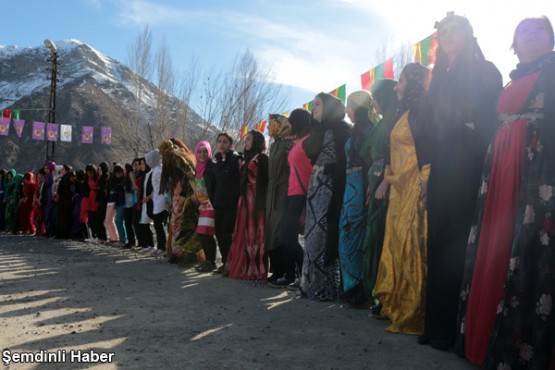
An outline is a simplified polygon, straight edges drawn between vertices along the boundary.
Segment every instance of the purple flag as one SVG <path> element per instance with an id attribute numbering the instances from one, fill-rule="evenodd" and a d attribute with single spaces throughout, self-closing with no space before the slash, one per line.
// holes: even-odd
<path id="1" fill-rule="evenodd" d="M 50 141 L 57 141 L 58 139 L 58 124 L 54 123 L 47 123 L 47 140 Z"/>
<path id="2" fill-rule="evenodd" d="M 102 127 L 101 130 L 101 142 L 102 144 L 111 145 L 112 137 L 112 129 L 109 127 Z"/>
<path id="3" fill-rule="evenodd" d="M 25 120 L 19 119 L 13 119 L 13 123 L 17 134 L 19 138 L 21 137 L 23 129 L 25 122 Z"/>
<path id="4" fill-rule="evenodd" d="M 39 140 L 44 140 L 45 128 L 45 123 L 43 122 L 39 122 L 35 121 L 34 123 L 33 121 L 33 128 L 32 139 Z"/>
<path id="5" fill-rule="evenodd" d="M 91 126 L 82 126 L 82 143 L 85 144 L 92 144 L 93 142 L 93 127 Z"/>
<path id="6" fill-rule="evenodd" d="M 10 122 L 10 118 L 8 117 L 0 117 L 0 135 L 3 136 L 7 136 L 9 133 Z"/>

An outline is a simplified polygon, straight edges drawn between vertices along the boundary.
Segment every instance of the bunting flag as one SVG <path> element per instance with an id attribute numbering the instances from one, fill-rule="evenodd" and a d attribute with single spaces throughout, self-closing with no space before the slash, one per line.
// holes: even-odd
<path id="1" fill-rule="evenodd" d="M 4 109 L 3 112 L 3 117 L 10 118 L 12 117 L 12 110 L 10 109 Z"/>
<path id="2" fill-rule="evenodd" d="M 303 105 L 303 109 L 304 109 L 310 112 L 312 111 L 312 101 L 309 102 L 304 104 Z"/>
<path id="3" fill-rule="evenodd" d="M 345 104 L 346 100 L 346 84 L 344 84 L 339 87 L 329 93 L 338 98 Z"/>
<path id="4" fill-rule="evenodd" d="M 13 122 L 15 129 L 15 130 L 19 138 L 21 138 L 24 125 L 25 124 L 25 120 L 13 118 Z M 19 113 L 18 116 L 19 118 Z"/>
<path id="5" fill-rule="evenodd" d="M 101 127 L 101 144 L 110 145 L 111 145 L 112 139 L 112 129 L 109 127 Z"/>
<path id="6" fill-rule="evenodd" d="M 20 110 L 14 110 L 16 109 L 12 110 L 12 119 L 15 120 L 19 120 L 20 118 Z"/>
<path id="7" fill-rule="evenodd" d="M 3 136 L 7 136 L 9 133 L 10 122 L 10 118 L 4 117 L 0 117 L 0 135 Z"/>
<path id="8" fill-rule="evenodd" d="M 57 141 L 58 139 L 58 131 L 59 129 L 58 124 L 54 123 L 47 123 L 47 134 L 46 136 L 48 141 Z"/>
<path id="9" fill-rule="evenodd" d="M 240 133 L 240 139 L 243 139 L 246 135 L 248 131 L 248 125 L 246 124 L 241 128 Z"/>
<path id="10" fill-rule="evenodd" d="M 93 127 L 91 126 L 82 126 L 82 138 L 81 142 L 84 144 L 92 144 L 93 142 Z"/>
<path id="11" fill-rule="evenodd" d="M 422 64 L 428 66 L 435 63 L 436 51 L 438 45 L 437 38 L 437 31 L 431 35 L 419 42 L 413 46 L 414 57 L 414 61 Z"/>
<path id="12" fill-rule="evenodd" d="M 256 124 L 256 126 L 255 130 L 260 131 L 258 132 L 264 133 L 265 131 L 266 126 L 267 122 L 268 121 L 264 120 Z"/>
<path id="13" fill-rule="evenodd" d="M 290 113 L 289 111 L 285 112 L 282 114 L 286 117 L 289 117 Z"/>
<path id="14" fill-rule="evenodd" d="M 372 85 L 376 79 L 381 79 L 385 78 L 392 79 L 394 78 L 393 65 L 393 58 L 390 58 L 383 63 L 377 66 L 365 73 L 361 75 L 361 81 L 362 89 L 370 91 Z"/>
<path id="15" fill-rule="evenodd" d="M 34 123 L 33 121 L 33 126 L 32 139 L 37 140 L 44 140 L 45 128 L 45 123 L 43 122 L 39 122 L 35 121 Z"/>
<path id="16" fill-rule="evenodd" d="M 71 142 L 72 140 L 72 126 L 70 125 L 66 125 L 62 124 L 61 126 L 60 124 L 60 141 L 65 142 Z"/>

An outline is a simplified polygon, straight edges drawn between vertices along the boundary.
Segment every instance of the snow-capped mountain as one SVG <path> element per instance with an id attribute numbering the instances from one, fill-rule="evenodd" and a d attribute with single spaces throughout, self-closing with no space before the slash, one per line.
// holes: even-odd
<path id="1" fill-rule="evenodd" d="M 77 40 L 56 41 L 60 64 L 58 68 L 56 123 L 72 125 L 72 143 L 56 142 L 55 160 L 59 163 L 68 163 L 76 166 L 103 161 L 127 162 L 147 148 L 134 147 L 129 140 L 129 134 L 136 124 L 136 89 L 134 83 L 136 76 L 128 67 L 96 50 L 92 47 Z M 26 123 L 20 139 L 11 126 L 9 136 L 0 136 L 0 167 L 14 167 L 20 171 L 35 170 L 41 166 L 45 158 L 46 142 L 31 139 L 33 121 L 47 122 L 48 114 L 51 63 L 47 61 L 51 51 L 43 46 L 28 48 L 0 45 L 0 109 L 19 109 Z M 169 114 L 175 118 L 184 109 L 188 110 L 187 121 L 178 125 L 185 128 L 184 141 L 192 146 L 202 133 L 204 123 L 196 113 L 181 103 L 177 98 L 170 96 L 173 108 Z M 144 89 L 141 95 L 143 122 L 150 122 L 158 89 L 152 84 L 144 80 Z M 81 144 L 81 126 L 94 126 L 94 144 Z M 112 145 L 100 145 L 100 126 L 112 127 Z M 177 125 L 177 117 L 172 124 Z M 156 142 L 165 138 L 156 138 Z"/>

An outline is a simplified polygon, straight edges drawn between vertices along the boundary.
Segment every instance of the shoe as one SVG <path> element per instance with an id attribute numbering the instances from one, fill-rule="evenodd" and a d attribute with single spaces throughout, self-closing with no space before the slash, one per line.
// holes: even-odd
<path id="1" fill-rule="evenodd" d="M 87 243 L 96 244 L 98 244 L 98 242 L 99 242 L 97 238 L 90 238 L 83 240 Z"/>
<path id="2" fill-rule="evenodd" d="M 268 285 L 275 288 L 285 288 L 287 287 L 294 282 L 294 281 L 285 277 L 282 277 L 273 282 L 268 282 Z"/>
<path id="3" fill-rule="evenodd" d="M 216 263 L 211 261 L 206 261 L 196 270 L 199 272 L 211 272 L 215 270 L 216 268 Z"/>
<path id="4" fill-rule="evenodd" d="M 286 286 L 286 289 L 294 291 L 298 290 L 300 286 L 300 280 L 301 279 L 297 278 L 290 284 Z"/>
<path id="5" fill-rule="evenodd" d="M 431 347 L 437 350 L 442 351 L 448 351 L 452 349 L 453 347 L 453 342 L 452 340 L 442 339 L 429 339 Z"/>
<path id="6" fill-rule="evenodd" d="M 130 243 L 126 243 L 122 248 L 127 249 L 133 249 L 134 247 L 134 245 Z"/>
<path id="7" fill-rule="evenodd" d="M 371 311 L 372 315 L 380 315 L 382 308 L 382 304 L 379 304 L 372 307 L 371 306 Z"/>
<path id="8" fill-rule="evenodd" d="M 420 345 L 426 345 L 430 344 L 430 339 L 428 335 L 426 334 L 424 334 L 417 337 L 417 343 Z"/>
<path id="9" fill-rule="evenodd" d="M 155 248 L 155 249 L 149 252 L 148 254 L 149 256 L 153 256 L 155 257 L 160 255 L 166 251 L 163 251 L 157 248 Z"/>
<path id="10" fill-rule="evenodd" d="M 225 270 L 225 265 L 222 265 L 212 273 L 216 274 L 223 274 Z"/>
<path id="11" fill-rule="evenodd" d="M 268 283 L 273 282 L 274 282 L 280 278 L 281 277 L 283 276 L 280 276 L 275 273 L 273 275 L 272 273 L 272 277 L 271 275 L 267 280 Z"/>
<path id="12" fill-rule="evenodd" d="M 142 248 L 139 252 L 141 254 L 146 254 L 154 251 L 156 249 L 152 247 L 144 247 L 146 248 Z"/>

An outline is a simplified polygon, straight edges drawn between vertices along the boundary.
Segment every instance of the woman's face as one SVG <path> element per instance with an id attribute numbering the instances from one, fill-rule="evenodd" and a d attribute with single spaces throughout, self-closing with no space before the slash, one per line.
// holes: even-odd
<path id="1" fill-rule="evenodd" d="M 133 170 L 135 171 L 139 171 L 140 169 L 140 165 L 139 161 L 133 161 L 132 166 Z"/>
<path id="2" fill-rule="evenodd" d="M 251 150 L 253 146 L 253 141 L 254 139 L 252 133 L 248 133 L 245 140 L 245 150 Z"/>
<path id="3" fill-rule="evenodd" d="M 12 173 L 8 172 L 6 176 L 6 178 L 8 182 L 12 180 L 13 178 L 13 177 Z"/>
<path id="4" fill-rule="evenodd" d="M 406 78 L 404 73 L 402 73 L 397 84 L 394 89 L 397 95 L 398 102 L 399 101 L 401 101 L 408 82 Z"/>
<path id="5" fill-rule="evenodd" d="M 439 39 L 439 45 L 448 58 L 449 59 L 455 58 L 461 51 L 464 45 L 464 30 L 458 22 L 454 21 L 448 21 L 442 25 L 438 31 Z"/>
<path id="6" fill-rule="evenodd" d="M 313 101 L 312 108 L 312 115 L 314 119 L 320 122 L 321 122 L 323 111 L 324 106 L 323 101 L 320 97 L 316 97 Z"/>
<path id="7" fill-rule="evenodd" d="M 345 110 L 345 112 L 349 118 L 351 122 L 356 123 L 355 120 L 355 111 L 356 109 L 353 103 L 349 100 L 348 99 L 347 104 Z"/>
<path id="8" fill-rule="evenodd" d="M 119 179 L 122 179 L 124 176 L 124 172 L 122 171 L 117 171 L 119 172 L 115 172 L 115 176 Z"/>
<path id="9" fill-rule="evenodd" d="M 43 175 L 40 173 L 38 173 L 37 176 L 37 182 L 42 182 L 43 178 Z"/>
<path id="10" fill-rule="evenodd" d="M 516 30 L 514 49 L 521 62 L 525 63 L 530 62 L 550 52 L 553 48 L 552 40 L 547 22 L 543 19 L 529 19 L 522 22 Z"/>
<path id="11" fill-rule="evenodd" d="M 45 166 L 43 168 L 45 172 L 45 174 L 49 174 L 50 172 L 50 171 L 49 167 Z"/>
<path id="12" fill-rule="evenodd" d="M 142 172 L 146 171 L 146 162 L 143 160 L 141 160 L 140 163 L 140 171 L 144 171 Z"/>
<path id="13" fill-rule="evenodd" d="M 217 138 L 217 142 L 218 152 L 223 154 L 227 153 L 230 149 L 231 147 L 231 143 L 229 139 L 226 136 L 222 135 Z"/>
<path id="14" fill-rule="evenodd" d="M 66 171 L 65 167 L 62 167 L 61 172 L 62 176 L 66 175 L 67 173 L 67 169 Z"/>
<path id="15" fill-rule="evenodd" d="M 206 147 L 200 147 L 197 154 L 198 156 L 199 161 L 202 163 L 206 162 L 208 159 L 208 151 Z"/>

